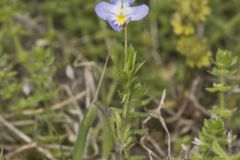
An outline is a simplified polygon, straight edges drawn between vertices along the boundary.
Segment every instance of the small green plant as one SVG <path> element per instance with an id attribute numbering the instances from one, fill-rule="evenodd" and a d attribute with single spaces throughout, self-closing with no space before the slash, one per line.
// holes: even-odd
<path id="1" fill-rule="evenodd" d="M 127 50 L 123 56 L 119 54 L 113 54 L 112 58 L 114 65 L 114 71 L 115 77 L 118 83 L 119 91 L 119 95 L 121 99 L 116 107 L 102 108 L 99 101 L 94 102 L 88 111 L 80 127 L 80 132 L 77 140 L 75 144 L 73 155 L 74 160 L 82 159 L 84 153 L 84 149 L 86 141 L 86 137 L 96 115 L 96 106 L 101 110 L 104 115 L 103 136 L 103 149 L 102 154 L 103 158 L 108 159 L 113 146 L 115 146 L 116 157 L 118 160 L 136 158 L 140 159 L 142 157 L 136 156 L 129 156 L 129 152 L 134 143 L 136 135 L 142 135 L 148 130 L 144 129 L 135 129 L 133 121 L 138 118 L 144 117 L 147 115 L 138 111 L 137 107 L 143 105 L 147 102 L 142 99 L 145 91 L 137 76 L 137 74 L 145 62 L 139 63 L 137 61 L 137 54 L 134 48 L 130 46 Z"/>
<path id="2" fill-rule="evenodd" d="M 112 59 L 115 67 L 115 77 L 118 84 L 121 101 L 117 103 L 117 107 L 110 107 L 108 111 L 111 116 L 105 115 L 107 128 L 102 127 L 108 131 L 103 132 L 103 137 L 107 138 L 106 135 L 109 135 L 109 139 L 114 139 L 109 141 L 108 139 L 103 140 L 108 143 L 103 142 L 103 158 L 108 159 L 111 149 L 112 144 L 116 145 L 114 146 L 116 154 L 115 156 L 117 160 L 128 159 L 139 159 L 139 156 L 130 156 L 129 152 L 133 144 L 136 135 L 142 135 L 147 131 L 144 129 L 135 129 L 134 124 L 134 120 L 141 117 L 147 115 L 141 113 L 137 111 L 137 107 L 143 105 L 142 97 L 144 93 L 144 88 L 139 81 L 137 75 L 138 71 L 140 70 L 144 63 L 145 62 L 139 63 L 137 61 L 137 53 L 133 47 L 128 47 L 127 24 L 131 21 L 137 21 L 143 18 L 147 15 L 149 10 L 148 6 L 144 4 L 136 7 L 130 7 L 134 1 L 126 1 L 123 0 L 119 1 L 110 1 L 110 3 L 103 2 L 99 2 L 95 7 L 95 11 L 98 17 L 104 20 L 107 20 L 109 24 L 115 31 L 120 32 L 124 29 L 124 56 L 120 55 L 116 53 L 112 55 Z M 74 159 L 81 159 L 83 155 L 83 148 L 85 144 L 85 138 L 81 138 L 80 136 L 86 137 L 88 131 L 94 117 L 91 111 L 93 109 L 89 109 L 89 111 L 85 117 L 80 129 L 82 128 L 84 132 L 79 134 L 77 142 L 75 146 L 74 155 L 73 154 Z M 92 104 L 98 105 L 94 99 Z M 98 83 L 101 84 L 101 81 Z M 108 7 L 113 6 L 115 7 Z"/>
<path id="3" fill-rule="evenodd" d="M 199 147 L 199 151 L 194 153 L 193 160 L 238 160 L 240 157 L 239 153 L 234 155 L 228 154 L 226 147 L 228 143 L 227 138 L 227 130 L 225 126 L 224 120 L 232 115 L 233 111 L 227 108 L 225 104 L 225 98 L 224 94 L 229 91 L 237 87 L 238 86 L 231 86 L 226 84 L 226 79 L 227 77 L 235 75 L 237 71 L 231 68 L 237 63 L 237 57 L 232 57 L 229 51 L 218 50 L 215 61 L 213 61 L 215 67 L 210 73 L 215 76 L 218 76 L 220 80 L 218 83 L 214 83 L 212 87 L 206 89 L 210 92 L 219 92 L 219 106 L 215 106 L 211 111 L 213 117 L 204 121 L 204 125 L 202 131 L 199 135 L 200 142 Z"/>
<path id="4" fill-rule="evenodd" d="M 237 72 L 237 70 L 232 68 L 237 62 L 238 58 L 236 57 L 232 57 L 231 52 L 228 51 L 218 50 L 216 57 L 216 60 L 214 61 L 213 62 L 215 66 L 210 73 L 211 74 L 215 76 L 218 76 L 220 80 L 219 81 L 218 83 L 213 83 L 213 86 L 206 89 L 210 92 L 218 92 L 219 94 L 219 107 L 215 107 L 212 109 L 212 113 L 220 116 L 221 117 L 229 117 L 234 110 L 231 110 L 225 106 L 225 98 L 224 94 L 228 91 L 232 90 L 238 87 L 239 86 L 233 85 L 227 85 L 226 81 L 227 77 L 234 76 Z"/>
<path id="5" fill-rule="evenodd" d="M 113 131 L 114 140 L 116 144 L 115 145 L 115 149 L 118 154 L 118 158 L 122 160 L 122 157 L 129 158 L 128 153 L 133 144 L 135 135 L 140 135 L 144 134 L 146 130 L 142 130 L 134 129 L 133 126 L 134 119 L 138 118 L 145 115 L 137 111 L 137 106 L 140 106 L 144 104 L 144 101 L 142 101 L 142 97 L 144 93 L 144 88 L 139 81 L 137 75 L 138 72 L 144 63 L 137 63 L 137 54 L 133 47 L 130 47 L 125 55 L 124 59 L 122 60 L 115 56 L 113 57 L 113 61 L 116 67 L 115 73 L 117 74 L 119 84 L 120 88 L 120 95 L 122 100 L 121 103 L 123 107 L 119 108 L 111 107 L 111 110 L 113 115 L 110 119 L 111 126 L 111 130 Z M 124 155 L 121 154 L 124 153 Z"/>

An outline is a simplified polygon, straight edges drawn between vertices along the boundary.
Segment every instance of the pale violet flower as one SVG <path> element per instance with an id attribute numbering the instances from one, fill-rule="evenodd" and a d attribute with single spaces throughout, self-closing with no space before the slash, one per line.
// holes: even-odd
<path id="1" fill-rule="evenodd" d="M 96 5 L 95 10 L 96 14 L 101 18 L 105 20 L 107 20 L 110 25 L 114 30 L 119 32 L 131 21 L 136 21 L 140 20 L 145 17 L 148 13 L 149 9 L 147 5 L 143 4 L 138 6 L 132 7 L 131 6 L 134 1 L 135 3 L 135 0 L 110 0 L 110 3 L 106 2 L 101 2 Z"/>

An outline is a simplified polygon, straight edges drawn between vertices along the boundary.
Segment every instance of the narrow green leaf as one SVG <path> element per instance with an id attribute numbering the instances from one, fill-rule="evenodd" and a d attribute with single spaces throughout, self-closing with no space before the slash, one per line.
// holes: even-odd
<path id="1" fill-rule="evenodd" d="M 84 152 L 86 140 L 87 138 L 86 139 L 89 130 L 92 125 L 93 122 L 96 116 L 96 107 L 94 106 L 90 106 L 88 111 L 83 120 L 79 129 L 79 134 L 77 138 L 77 140 L 74 146 L 73 156 L 73 160 L 82 160 L 82 159 Z"/>
<path id="2" fill-rule="evenodd" d="M 236 110 L 236 108 L 229 110 L 231 109 L 223 109 L 218 107 L 214 107 L 211 111 L 211 113 L 218 115 L 222 117 L 228 117 L 232 115 Z"/>
<path id="3" fill-rule="evenodd" d="M 232 156 L 230 159 L 231 160 L 239 160 L 240 158 L 240 153 L 236 153 L 238 154 Z"/>
<path id="4" fill-rule="evenodd" d="M 137 64 L 137 66 L 135 70 L 135 74 L 139 73 L 138 72 L 146 62 L 147 61 L 143 61 L 143 62 Z"/>
<path id="5" fill-rule="evenodd" d="M 108 159 L 109 159 L 110 154 L 113 147 L 113 132 L 111 131 L 111 127 L 109 123 L 111 123 L 106 119 L 105 118 L 103 127 L 102 140 L 102 154 L 103 158 Z"/>
<path id="6" fill-rule="evenodd" d="M 221 147 L 218 142 L 214 141 L 213 144 L 212 150 L 218 155 L 222 158 L 228 159 L 228 155 L 226 153 Z"/>

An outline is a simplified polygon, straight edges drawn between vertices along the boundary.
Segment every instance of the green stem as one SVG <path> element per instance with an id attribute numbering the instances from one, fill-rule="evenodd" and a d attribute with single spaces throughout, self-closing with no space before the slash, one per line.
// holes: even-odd
<path id="1" fill-rule="evenodd" d="M 220 93 L 220 98 L 219 96 L 220 100 L 220 107 L 223 111 L 225 107 L 225 100 L 224 95 L 224 91 L 220 91 L 219 95 Z M 220 77 L 220 81 L 222 87 L 223 85 L 224 87 L 225 83 L 224 77 Z"/>
<path id="2" fill-rule="evenodd" d="M 125 44 L 124 42 L 125 46 L 124 44 L 124 51 L 126 57 L 128 44 L 127 30 L 127 25 L 125 28 L 124 40 Z"/>
<path id="3" fill-rule="evenodd" d="M 128 106 L 130 94 L 129 91 L 125 98 L 122 100 L 124 100 L 123 111 L 123 119 L 124 121 L 127 117 Z M 125 59 L 127 57 L 127 53 L 128 41 L 127 30 L 127 26 L 125 27 L 124 42 L 124 51 Z"/>
<path id="4" fill-rule="evenodd" d="M 130 91 L 128 91 L 127 95 L 123 97 L 123 101 L 122 116 L 122 125 L 120 131 L 122 133 L 119 133 L 119 142 L 117 142 L 119 146 L 119 147 L 116 151 L 116 156 L 117 160 L 122 160 L 123 158 L 123 153 L 122 155 L 123 150 L 122 149 L 122 145 L 124 144 L 123 139 L 123 135 L 124 131 L 127 121 L 127 116 L 129 103 Z M 127 44 L 128 42 L 127 35 L 127 27 L 125 27 L 124 40 L 124 55 L 126 59 L 127 53 L 127 46 L 128 48 Z"/>

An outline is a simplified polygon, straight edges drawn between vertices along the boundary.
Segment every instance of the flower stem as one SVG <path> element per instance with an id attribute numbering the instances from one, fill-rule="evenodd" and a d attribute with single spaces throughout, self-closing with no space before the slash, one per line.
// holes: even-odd
<path id="1" fill-rule="evenodd" d="M 127 30 L 127 25 L 125 28 L 124 41 L 125 42 L 124 45 L 124 51 L 126 57 L 128 45 Z"/>
<path id="2" fill-rule="evenodd" d="M 118 160 L 122 160 L 123 158 L 123 147 L 122 145 L 124 144 L 123 139 L 123 135 L 127 119 L 127 115 L 129 102 L 129 96 L 130 94 L 129 91 L 126 97 L 123 97 L 123 100 L 124 104 L 123 102 L 122 115 L 122 125 L 120 129 L 119 138 L 119 142 L 117 143 L 116 154 L 116 159 Z M 125 27 L 124 38 L 124 55 L 126 59 L 127 53 L 127 44 L 128 46 L 127 42 L 128 44 L 127 33 L 127 27 Z"/>
<path id="3" fill-rule="evenodd" d="M 128 108 L 129 98 L 130 94 L 128 91 L 128 93 L 124 98 L 123 114 L 123 116 L 122 116 L 124 120 L 126 120 Z M 127 56 L 128 43 L 127 30 L 127 26 L 125 27 L 124 42 L 125 42 L 124 45 L 124 53 L 126 59 Z"/>

